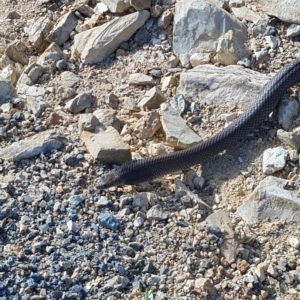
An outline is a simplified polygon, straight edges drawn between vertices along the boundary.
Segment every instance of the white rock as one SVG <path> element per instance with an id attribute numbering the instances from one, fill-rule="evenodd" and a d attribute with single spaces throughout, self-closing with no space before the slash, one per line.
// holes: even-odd
<path id="1" fill-rule="evenodd" d="M 299 103 L 293 98 L 289 97 L 285 97 L 280 103 L 278 109 L 278 121 L 281 126 L 286 130 L 288 130 L 291 126 L 293 122 L 294 117 L 298 115 L 299 107 Z"/>
<path id="2" fill-rule="evenodd" d="M 271 48 L 272 49 L 273 49 L 277 48 L 278 44 L 278 42 L 276 38 L 277 37 L 271 36 L 265 36 L 265 39 L 267 43 L 268 43 Z"/>
<path id="3" fill-rule="evenodd" d="M 193 68 L 199 65 L 208 64 L 210 61 L 210 54 L 208 53 L 194 53 L 190 58 L 190 62 Z"/>
<path id="4" fill-rule="evenodd" d="M 292 24 L 288 27 L 287 32 L 287 37 L 294 37 L 300 35 L 300 25 L 296 24 Z"/>
<path id="5" fill-rule="evenodd" d="M 290 237 L 288 240 L 290 246 L 291 246 L 296 249 L 299 249 L 300 245 L 300 240 L 298 238 L 294 237 Z"/>
<path id="6" fill-rule="evenodd" d="M 266 174 L 272 174 L 278 171 L 283 169 L 285 166 L 288 153 L 283 147 L 278 147 L 274 148 L 271 148 L 264 151 L 263 156 L 263 173 Z"/>

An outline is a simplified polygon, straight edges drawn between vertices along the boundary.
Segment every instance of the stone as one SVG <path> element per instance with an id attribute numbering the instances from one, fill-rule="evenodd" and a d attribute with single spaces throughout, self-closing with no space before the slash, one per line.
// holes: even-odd
<path id="1" fill-rule="evenodd" d="M 78 21 L 78 19 L 76 16 L 74 11 L 70 11 L 61 17 L 58 24 L 54 27 L 46 38 L 46 40 L 50 43 L 54 42 L 58 45 L 60 46 L 64 44 L 70 37 L 70 35 L 73 30 L 76 26 Z"/>
<path id="2" fill-rule="evenodd" d="M 43 73 L 44 72 L 44 68 L 40 65 L 36 63 L 32 63 L 34 64 L 31 64 L 24 69 L 24 71 L 19 79 L 18 84 L 22 84 L 33 85 L 39 78 Z"/>
<path id="3" fill-rule="evenodd" d="M 14 142 L 9 146 L 0 149 L 0 158 L 4 160 L 11 161 L 18 161 L 22 159 L 27 159 L 38 156 L 42 153 L 46 153 L 50 152 L 55 149 L 59 149 L 62 144 L 62 136 L 57 133 L 53 130 L 47 130 L 26 138 L 18 142 Z"/>
<path id="4" fill-rule="evenodd" d="M 134 128 L 134 132 L 139 139 L 147 139 L 153 137 L 156 132 L 162 127 L 160 120 L 160 118 L 159 113 L 155 111 L 151 111 L 139 119 Z"/>
<path id="5" fill-rule="evenodd" d="M 78 122 L 79 133 L 81 133 L 83 130 L 91 132 L 94 132 L 96 129 L 100 124 L 99 120 L 93 114 L 89 113 L 85 114 L 80 114 Z"/>
<path id="6" fill-rule="evenodd" d="M 202 139 L 191 129 L 187 126 L 185 121 L 181 118 L 179 112 L 168 104 L 164 102 L 161 106 L 161 120 L 162 126 L 166 134 L 166 140 L 168 144 L 177 149 L 185 149 L 195 145 L 199 143 Z"/>
<path id="7" fill-rule="evenodd" d="M 112 109 L 98 109 L 93 112 L 93 114 L 99 121 L 101 123 L 107 127 L 110 126 L 114 127 L 120 133 L 123 126 L 123 123 L 116 117 L 117 115 L 117 111 Z"/>
<path id="8" fill-rule="evenodd" d="M 154 87 L 147 91 L 143 97 L 139 102 L 137 105 L 139 107 L 143 109 L 144 110 L 148 110 L 155 109 L 159 108 L 161 104 L 165 102 L 166 100 L 160 89 L 155 86 Z"/>
<path id="9" fill-rule="evenodd" d="M 269 176 L 260 182 L 260 184 L 255 189 L 244 204 L 237 208 L 237 213 L 246 223 L 251 224 L 259 223 L 265 220 L 274 221 L 279 219 L 280 220 L 293 221 L 299 223 L 300 221 L 300 198 L 295 196 L 292 191 L 285 189 L 285 188 L 289 181 L 287 180 L 271 176 Z"/>
<path id="10" fill-rule="evenodd" d="M 41 17 L 39 18 L 30 20 L 29 25 L 30 26 L 24 29 L 27 34 L 28 34 L 28 38 L 31 43 L 35 49 L 38 53 L 42 53 L 49 45 L 49 42 L 44 39 L 48 36 L 54 25 L 54 22 L 52 21 L 47 17 Z"/>
<path id="11" fill-rule="evenodd" d="M 111 12 L 114 13 L 122 13 L 126 11 L 130 6 L 129 1 L 123 0 L 102 0 L 101 2 L 108 7 Z"/>
<path id="12" fill-rule="evenodd" d="M 28 64 L 29 60 L 25 52 L 27 51 L 27 47 L 26 46 L 23 42 L 17 40 L 12 42 L 7 46 L 5 53 L 12 61 L 17 62 L 24 66 Z"/>
<path id="13" fill-rule="evenodd" d="M 107 12 L 110 9 L 107 7 L 108 6 L 102 3 L 97 3 L 94 9 L 95 14 L 97 14 L 101 15 Z"/>
<path id="14" fill-rule="evenodd" d="M 103 162 L 110 164 L 117 164 L 121 165 L 127 161 L 131 160 L 131 154 L 130 147 L 124 143 L 121 137 L 116 129 L 110 126 L 103 128 L 104 127 L 97 128 L 95 132 L 82 131 L 80 135 L 80 139 L 94 159 L 97 159 Z"/>
<path id="15" fill-rule="evenodd" d="M 289 97 L 284 97 L 282 101 L 280 103 L 278 109 L 278 121 L 281 126 L 282 124 L 283 129 L 288 130 L 291 126 L 293 122 L 294 117 L 298 115 L 299 108 L 299 104 L 298 101 L 293 98 Z"/>
<path id="16" fill-rule="evenodd" d="M 267 36 L 265 36 L 265 39 L 267 43 L 268 43 L 271 49 L 276 49 L 278 45 L 278 42 L 277 38 L 271 35 Z"/>
<path id="17" fill-rule="evenodd" d="M 129 82 L 130 84 L 139 85 L 152 85 L 153 83 L 153 78 L 150 76 L 140 73 L 134 73 L 129 75 Z"/>
<path id="18" fill-rule="evenodd" d="M 261 6 L 262 10 L 269 15 L 274 16 L 285 22 L 289 23 L 293 23 L 300 24 L 299 16 L 300 10 L 300 2 L 297 0 L 284 0 L 286 1 L 280 0 L 259 0 L 258 2 Z"/>
<path id="19" fill-rule="evenodd" d="M 105 228 L 109 229 L 114 231 L 119 229 L 120 225 L 120 222 L 112 215 L 108 213 L 100 213 L 97 219 L 99 224 Z"/>
<path id="20" fill-rule="evenodd" d="M 283 169 L 285 167 L 288 154 L 288 152 L 282 147 L 278 147 L 274 148 L 270 148 L 264 151 L 263 156 L 263 163 L 262 161 L 263 167 L 263 173 L 266 174 L 272 174 L 278 171 Z"/>
<path id="21" fill-rule="evenodd" d="M 156 156 L 165 155 L 174 152 L 174 149 L 171 147 L 165 145 L 161 143 L 151 143 L 148 147 L 148 152 L 150 156 Z"/>
<path id="22" fill-rule="evenodd" d="M 218 294 L 217 290 L 210 279 L 206 278 L 197 278 L 195 281 L 195 289 L 199 290 L 208 294 L 209 299 L 214 300 L 216 300 L 218 296 Z"/>
<path id="23" fill-rule="evenodd" d="M 221 64 L 226 65 L 234 65 L 241 59 L 245 57 L 249 57 L 250 53 L 244 43 L 240 42 L 231 29 L 219 38 L 218 44 L 217 46 L 215 59 Z"/>
<path id="24" fill-rule="evenodd" d="M 70 71 L 65 71 L 60 74 L 61 82 L 61 84 L 66 87 L 72 88 L 77 86 L 79 82 L 79 76 Z"/>
<path id="25" fill-rule="evenodd" d="M 247 6 L 244 6 L 240 7 L 232 7 L 231 9 L 233 13 L 240 21 L 245 20 L 254 23 L 260 19 L 261 18 L 259 14 L 256 13 L 252 10 L 246 7 Z"/>
<path id="26" fill-rule="evenodd" d="M 137 10 L 137 11 L 145 9 L 149 9 L 151 6 L 151 0 L 130 0 L 130 6 L 135 7 L 133 8 Z"/>
<path id="27" fill-rule="evenodd" d="M 245 274 L 247 271 L 249 267 L 249 265 L 245 260 L 241 260 L 243 261 L 239 261 L 237 264 L 237 268 L 238 270 L 241 274 Z"/>
<path id="28" fill-rule="evenodd" d="M 214 213 L 213 213 L 206 218 L 205 222 L 208 226 L 212 226 L 217 227 L 224 230 L 225 232 L 225 237 L 223 240 L 223 242 L 220 247 L 220 250 L 222 254 L 226 259 L 228 263 L 232 263 L 234 262 L 238 252 L 238 249 L 239 243 L 235 237 L 235 233 L 233 229 L 233 225 L 230 219 L 229 214 L 229 213 L 222 210 L 220 210 Z"/>
<path id="29" fill-rule="evenodd" d="M 150 13 L 145 10 L 141 10 L 141 11 L 124 16 L 119 18 L 115 18 L 111 21 L 104 24 L 77 34 L 74 37 L 74 45 L 73 56 L 79 56 L 84 64 L 92 64 L 100 62 L 107 58 L 110 55 L 119 48 L 122 43 L 127 41 L 146 21 L 149 17 Z M 106 3 L 102 2 L 109 7 L 110 0 Z"/>
<path id="30" fill-rule="evenodd" d="M 15 86 L 17 82 L 17 77 L 18 79 L 19 74 L 18 70 L 14 67 L 10 65 L 8 65 L 0 71 L 0 78 L 3 78 L 5 80 L 10 81 L 13 86 Z"/>
<path id="31" fill-rule="evenodd" d="M 277 132 L 277 136 L 281 143 L 282 143 L 298 151 L 300 150 L 300 128 L 298 128 L 298 131 L 293 132 L 289 132 L 285 131 L 282 129 L 278 129 Z"/>
<path id="32" fill-rule="evenodd" d="M 196 66 L 205 64 L 209 64 L 211 58 L 211 54 L 209 53 L 195 53 L 190 56 L 190 62 L 192 66 L 192 67 L 196 67 Z"/>
<path id="33" fill-rule="evenodd" d="M 155 220 L 156 221 L 161 221 L 165 220 L 169 218 L 169 212 L 164 210 L 161 206 L 157 204 L 150 208 L 147 212 L 147 220 L 150 222 Z"/>
<path id="34" fill-rule="evenodd" d="M 207 53 L 216 54 L 216 48 L 215 44 L 219 41 L 220 37 L 224 36 L 230 29 L 234 34 L 234 40 L 241 44 L 245 43 L 247 40 L 247 27 L 221 8 L 215 5 L 215 1 L 195 1 L 189 0 L 176 3 L 175 8 L 173 36 L 173 45 L 174 53 L 178 56 L 182 54 Z"/>
<path id="35" fill-rule="evenodd" d="M 12 85 L 11 86 L 11 82 L 1 77 L 0 78 L 0 92 L 1 90 L 0 97 L 0 105 L 5 103 L 9 101 L 11 99 L 17 96 L 14 89 Z"/>
<path id="36" fill-rule="evenodd" d="M 299 238 L 295 237 L 290 237 L 288 240 L 289 245 L 293 247 L 295 249 L 299 249 L 300 247 L 300 242 Z"/>
<path id="37" fill-rule="evenodd" d="M 287 32 L 287 37 L 295 37 L 300 35 L 300 25 L 296 24 L 292 24 L 288 27 Z"/>
<path id="38" fill-rule="evenodd" d="M 261 89 L 272 77 L 238 66 L 228 66 L 221 68 L 211 65 L 201 65 L 182 73 L 181 74 L 179 84 L 177 91 L 178 94 L 182 94 L 186 100 L 194 101 L 200 104 L 205 104 L 210 105 L 214 104 L 220 106 L 238 107 L 245 110 L 254 102 L 259 95 Z M 229 81 L 231 85 L 227 85 Z"/>
<path id="39" fill-rule="evenodd" d="M 158 21 L 158 25 L 160 28 L 167 29 L 171 22 L 174 16 L 172 11 L 171 10 L 167 10 L 163 12 L 160 16 Z"/>
<path id="40" fill-rule="evenodd" d="M 93 95 L 90 93 L 81 93 L 74 98 L 70 100 L 66 103 L 65 107 L 68 111 L 73 113 L 75 114 L 80 112 L 87 108 L 91 107 L 92 103 L 93 103 L 94 99 Z"/>
<path id="41" fill-rule="evenodd" d="M 56 62 L 62 59 L 63 57 L 63 52 L 59 46 L 54 43 L 51 43 L 41 55 L 38 59 L 37 62 L 39 64 L 46 70 L 44 71 L 54 72 L 56 69 Z"/>

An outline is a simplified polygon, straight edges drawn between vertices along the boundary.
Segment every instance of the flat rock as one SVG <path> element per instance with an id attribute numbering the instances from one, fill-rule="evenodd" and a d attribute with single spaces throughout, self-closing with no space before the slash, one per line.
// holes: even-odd
<path id="1" fill-rule="evenodd" d="M 236 106 L 243 109 L 248 108 L 257 98 L 262 88 L 272 77 L 235 65 L 220 68 L 212 65 L 202 65 L 181 74 L 177 93 L 182 94 L 186 100 L 191 100 L 196 101 L 201 104 L 207 104 L 226 105 L 232 107 Z"/>
<path id="2" fill-rule="evenodd" d="M 192 54 L 202 52 L 215 54 L 216 49 L 215 45 L 221 37 L 231 29 L 234 33 L 236 39 L 243 43 L 247 40 L 247 27 L 224 10 L 216 5 L 216 1 L 199 1 L 187 0 L 175 4 L 173 49 L 176 55 L 185 54 Z"/>
<path id="3" fill-rule="evenodd" d="M 158 129 L 160 129 L 162 125 L 161 125 L 159 113 L 155 111 L 147 112 L 144 116 L 139 119 L 135 126 L 134 131 L 134 132 L 138 138 L 142 139 L 146 139 L 150 138 L 156 133 Z"/>
<path id="4" fill-rule="evenodd" d="M 138 106 L 139 107 L 145 109 L 143 110 L 147 109 L 151 110 L 152 109 L 156 109 L 160 107 L 160 103 L 161 104 L 166 101 L 165 97 L 164 96 L 160 90 L 155 86 L 145 93 L 144 97 L 139 101 Z"/>
<path id="5" fill-rule="evenodd" d="M 300 222 L 300 197 L 295 196 L 293 192 L 285 188 L 289 181 L 287 180 L 271 176 L 269 176 L 261 181 L 259 185 L 255 189 L 248 199 L 244 204 L 237 208 L 238 215 L 242 217 L 244 221 L 250 224 L 259 223 L 265 220 L 273 221 L 278 220 L 282 220 Z"/>
<path id="6" fill-rule="evenodd" d="M 185 122 L 180 116 L 180 114 L 177 109 L 175 109 L 168 104 L 164 102 L 161 106 L 161 120 L 163 128 L 166 134 L 166 140 L 168 144 L 177 149 L 185 149 L 195 145 L 201 142 L 201 138 L 191 129 L 187 126 Z"/>
<path id="7" fill-rule="evenodd" d="M 78 113 L 82 111 L 87 108 L 91 107 L 92 103 L 93 103 L 94 99 L 93 95 L 90 93 L 81 93 L 74 98 L 70 100 L 66 103 L 65 108 L 70 112 L 74 113 Z"/>
<path id="8" fill-rule="evenodd" d="M 138 29 L 144 24 L 149 17 L 150 13 L 145 10 L 141 10 L 141 11 L 118 18 L 113 19 L 113 20 L 102 25 L 75 35 L 74 40 L 74 53 L 77 53 L 85 64 L 91 64 L 100 62 L 106 58 L 116 50 L 121 44 L 129 39 L 134 33 Z"/>
<path id="9" fill-rule="evenodd" d="M 282 147 L 278 147 L 274 148 L 271 148 L 264 151 L 263 156 L 263 163 L 262 161 L 263 167 L 263 173 L 266 174 L 272 174 L 278 171 L 283 169 L 285 167 L 288 154 L 288 152 Z"/>
<path id="10" fill-rule="evenodd" d="M 15 62 L 17 62 L 23 65 L 27 65 L 29 60 L 29 59 L 25 53 L 27 49 L 26 45 L 22 42 L 17 40 L 12 42 L 7 46 L 7 47 L 5 52 L 10 59 Z"/>
<path id="11" fill-rule="evenodd" d="M 94 158 L 109 164 L 117 164 L 121 165 L 127 161 L 131 160 L 131 154 L 130 147 L 124 143 L 121 137 L 116 129 L 110 126 L 103 128 L 99 128 L 95 132 L 83 131 L 81 132 L 80 137 L 81 140 L 87 148 L 89 152 Z"/>
<path id="12" fill-rule="evenodd" d="M 50 152 L 55 149 L 59 149 L 62 144 L 62 136 L 57 133 L 53 130 L 48 130 L 39 133 L 35 135 L 24 139 L 18 142 L 13 143 L 9 146 L 1 149 L 0 152 L 0 158 L 4 160 L 13 161 L 18 161 L 22 159 L 26 159 L 34 157 L 39 155 L 42 153 L 46 153 Z"/>
<path id="13" fill-rule="evenodd" d="M 78 19 L 77 18 L 74 11 L 71 11 L 62 16 L 58 24 L 54 27 L 46 38 L 46 40 L 50 43 L 54 42 L 58 45 L 60 46 L 68 40 L 73 29 L 76 27 Z"/>
<path id="14" fill-rule="evenodd" d="M 219 227 L 220 229 L 224 229 L 226 233 L 225 232 L 226 237 L 225 237 L 220 249 L 222 254 L 227 260 L 230 264 L 231 263 L 235 260 L 238 250 L 239 243 L 238 242 L 235 238 L 235 234 L 228 212 L 226 212 L 222 210 L 220 210 L 208 216 L 205 221 L 207 225 Z"/>
<path id="15" fill-rule="evenodd" d="M 158 204 L 150 208 L 147 212 L 147 220 L 151 222 L 151 221 L 155 220 L 158 221 L 162 221 L 168 219 L 170 215 L 168 211 L 166 211 L 163 207 Z"/>
<path id="16" fill-rule="evenodd" d="M 122 13 L 126 11 L 130 6 L 130 5 L 129 1 L 123 0 L 102 0 L 101 2 L 107 6 L 109 10 L 113 13 Z"/>
<path id="17" fill-rule="evenodd" d="M 297 128 L 296 130 L 292 132 L 288 132 L 281 129 L 278 129 L 277 132 L 277 136 L 280 141 L 281 142 L 286 145 L 290 146 L 292 148 L 297 150 L 298 152 L 300 149 L 300 128 Z"/>
<path id="18" fill-rule="evenodd" d="M 1 77 L 0 78 L 0 92 L 1 90 L 0 97 L 0 105 L 5 103 L 14 97 L 16 97 L 16 95 L 12 85 L 11 82 Z"/>
<path id="19" fill-rule="evenodd" d="M 142 73 L 134 73 L 129 75 L 129 82 L 130 84 L 139 85 L 149 85 L 153 84 L 153 80 L 151 76 L 146 75 Z"/>
<path id="20" fill-rule="evenodd" d="M 255 13 L 254 11 L 250 9 L 245 6 L 243 6 L 238 8 L 232 7 L 231 9 L 234 15 L 241 21 L 244 19 L 244 20 L 249 21 L 253 23 L 254 23 L 260 19 L 260 18 L 259 14 Z"/>
<path id="21" fill-rule="evenodd" d="M 71 88 L 77 86 L 79 82 L 79 76 L 70 71 L 63 71 L 60 76 L 61 78 L 61 82 L 63 86 Z"/>
<path id="22" fill-rule="evenodd" d="M 269 15 L 274 16 L 285 22 L 292 23 L 300 24 L 300 21 L 299 17 L 300 13 L 300 1 L 298 0 L 258 0 L 258 3 L 261 4 L 262 10 Z"/>

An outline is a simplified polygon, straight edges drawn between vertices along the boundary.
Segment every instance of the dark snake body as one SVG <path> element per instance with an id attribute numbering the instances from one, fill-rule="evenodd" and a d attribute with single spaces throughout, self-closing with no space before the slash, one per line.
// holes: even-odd
<path id="1" fill-rule="evenodd" d="M 112 170 L 99 178 L 98 187 L 103 188 L 123 184 L 136 184 L 154 179 L 161 176 L 189 168 L 197 164 L 202 163 L 223 151 L 230 148 L 247 135 L 252 130 L 258 127 L 269 115 L 275 108 L 285 91 L 300 81 L 300 60 L 297 60 L 284 68 L 273 77 L 263 88 L 258 98 L 250 108 L 242 115 L 234 121 L 226 128 L 220 132 L 203 142 L 193 147 L 166 155 L 144 159 L 131 161 L 124 164 L 119 168 Z"/>

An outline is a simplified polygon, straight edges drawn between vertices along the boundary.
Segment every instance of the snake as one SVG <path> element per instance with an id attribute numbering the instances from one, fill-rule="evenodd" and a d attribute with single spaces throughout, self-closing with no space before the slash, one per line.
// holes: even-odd
<path id="1" fill-rule="evenodd" d="M 196 165 L 201 164 L 214 157 L 218 154 L 230 148 L 245 137 L 252 130 L 258 127 L 261 123 L 267 119 L 270 114 L 275 108 L 281 98 L 288 89 L 300 82 L 300 60 L 296 60 L 291 63 L 280 70 L 269 82 L 264 85 L 257 98 L 246 111 L 233 121 L 230 125 L 206 140 L 192 147 L 179 151 L 164 155 L 141 159 L 128 161 L 120 166 L 105 173 L 99 178 L 96 184 L 98 188 L 105 188 L 127 184 L 130 185 L 136 185 L 143 182 L 147 182 L 165 175 L 188 169 Z"/>

